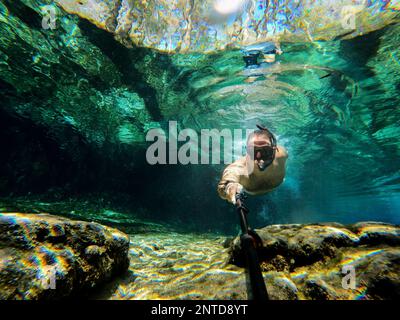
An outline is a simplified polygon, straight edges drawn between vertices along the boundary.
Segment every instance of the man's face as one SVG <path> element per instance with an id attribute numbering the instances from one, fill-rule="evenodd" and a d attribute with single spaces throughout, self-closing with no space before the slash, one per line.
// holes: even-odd
<path id="1" fill-rule="evenodd" d="M 267 166 L 269 166 L 273 160 L 275 153 L 274 147 L 271 145 L 271 141 L 263 137 L 254 137 L 249 140 L 247 146 L 247 150 L 248 156 L 250 160 L 254 161 L 254 165 L 258 167 L 260 171 L 265 170 Z"/>

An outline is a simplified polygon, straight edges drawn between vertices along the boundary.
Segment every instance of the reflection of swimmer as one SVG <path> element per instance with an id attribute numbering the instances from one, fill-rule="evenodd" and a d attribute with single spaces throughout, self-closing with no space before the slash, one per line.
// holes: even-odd
<path id="1" fill-rule="evenodd" d="M 253 82 L 259 77 L 264 75 L 264 72 L 261 72 L 261 69 L 266 69 L 270 67 L 275 64 L 276 58 L 276 54 L 283 54 L 278 43 L 267 42 L 263 42 L 244 47 L 241 51 L 243 55 L 243 59 L 246 64 L 244 75 L 247 76 L 246 82 Z"/>

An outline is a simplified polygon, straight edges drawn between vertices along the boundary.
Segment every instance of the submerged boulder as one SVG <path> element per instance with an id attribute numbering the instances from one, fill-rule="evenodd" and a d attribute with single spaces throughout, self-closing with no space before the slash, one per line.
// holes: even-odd
<path id="1" fill-rule="evenodd" d="M 266 284 L 272 298 L 283 299 L 392 299 L 400 298 L 400 227 L 395 225 L 373 222 L 361 222 L 353 225 L 345 226 L 337 223 L 304 225 L 297 224 L 289 225 L 274 225 L 263 228 L 256 231 L 262 240 L 263 246 L 257 249 L 262 269 L 267 275 Z M 231 242 L 230 251 L 230 262 L 239 266 L 244 266 L 244 259 L 240 245 L 240 239 L 236 238 Z M 282 294 L 282 290 L 278 288 L 274 284 L 278 278 L 283 283 L 290 289 L 290 294 Z"/>
<path id="2" fill-rule="evenodd" d="M 91 222 L 75 221 L 60 217 L 46 214 L 0 213 L 0 299 L 56 299 L 74 296 L 83 295 L 96 286 L 127 270 L 129 263 L 128 253 L 129 247 L 129 236 L 115 229 Z"/>

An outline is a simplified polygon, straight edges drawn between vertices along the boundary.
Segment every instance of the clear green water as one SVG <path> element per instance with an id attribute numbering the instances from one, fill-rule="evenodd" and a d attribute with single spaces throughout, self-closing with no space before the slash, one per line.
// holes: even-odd
<path id="1" fill-rule="evenodd" d="M 283 46 L 284 54 L 278 58 L 278 63 L 253 83 L 245 83 L 241 58 L 238 52 L 227 53 L 214 59 L 212 63 L 191 75 L 191 81 L 198 99 L 204 103 L 193 111 L 193 119 L 187 120 L 187 127 L 227 127 L 231 128 L 252 127 L 258 122 L 264 123 L 276 133 L 279 141 L 289 150 L 288 171 L 284 184 L 265 198 L 262 211 L 268 220 L 284 222 L 337 221 L 348 222 L 363 220 L 381 220 L 399 223 L 399 216 L 399 157 L 400 115 L 399 106 L 400 72 L 398 27 L 386 32 L 380 32 L 349 41 L 323 42 L 312 44 L 287 44 Z"/>
<path id="2" fill-rule="evenodd" d="M 400 25 L 394 24 L 383 29 L 349 40 L 317 41 L 310 43 L 282 43 L 283 54 L 279 56 L 276 63 L 254 82 L 247 82 L 241 52 L 237 50 L 228 50 L 213 54 L 164 54 L 148 49 L 123 47 L 104 31 L 99 30 L 84 20 L 63 12 L 56 30 L 44 31 L 40 28 L 39 1 L 17 1 L 18 6 L 12 8 L 9 1 L 0 1 L 1 26 L 0 51 L 0 146 L 2 150 L 0 165 L 0 196 L 11 201 L 16 196 L 28 199 L 45 198 L 60 201 L 76 198 L 88 198 L 102 209 L 116 209 L 162 222 L 172 222 L 201 231 L 219 230 L 232 231 L 238 226 L 232 207 L 217 197 L 216 186 L 224 165 L 183 165 L 150 166 L 145 159 L 146 146 L 145 135 L 149 129 L 158 126 L 165 127 L 169 120 L 178 121 L 180 128 L 191 128 L 197 131 L 207 128 L 225 129 L 253 128 L 258 121 L 271 129 L 289 152 L 285 182 L 269 195 L 248 199 L 254 225 L 262 226 L 271 223 L 293 223 L 335 221 L 345 223 L 366 220 L 400 223 L 400 141 L 400 48 Z M 103 203 L 94 194 L 100 194 L 113 201 Z"/>

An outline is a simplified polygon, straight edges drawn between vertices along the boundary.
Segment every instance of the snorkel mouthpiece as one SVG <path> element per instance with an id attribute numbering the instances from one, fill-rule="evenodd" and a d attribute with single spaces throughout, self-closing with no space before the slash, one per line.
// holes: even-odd
<path id="1" fill-rule="evenodd" d="M 262 160 L 260 161 L 259 162 L 258 160 L 257 165 L 260 171 L 264 171 L 270 164 L 270 163 L 268 164 Z M 272 161 L 271 162 L 272 164 Z"/>

